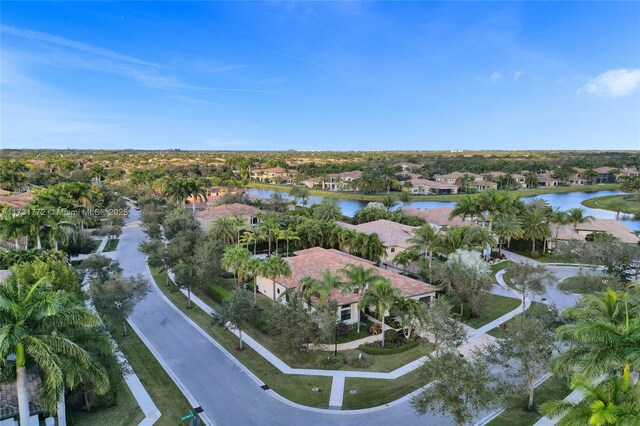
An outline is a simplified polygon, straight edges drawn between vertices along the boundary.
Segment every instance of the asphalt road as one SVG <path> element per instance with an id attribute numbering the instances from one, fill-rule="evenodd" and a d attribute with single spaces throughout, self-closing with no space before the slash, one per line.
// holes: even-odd
<path id="1" fill-rule="evenodd" d="M 137 306 L 130 320 L 151 346 L 152 351 L 161 357 L 204 410 L 208 417 L 220 426 L 233 425 L 447 425 L 454 424 L 449 419 L 434 415 L 417 416 L 407 401 L 388 407 L 364 413 L 310 411 L 284 403 L 265 392 L 245 373 L 180 315 L 153 287 L 151 291 Z M 119 261 L 126 274 L 142 274 L 150 279 L 145 257 L 138 249 L 138 244 L 146 238 L 139 225 L 139 212 L 132 209 L 114 257 Z"/>

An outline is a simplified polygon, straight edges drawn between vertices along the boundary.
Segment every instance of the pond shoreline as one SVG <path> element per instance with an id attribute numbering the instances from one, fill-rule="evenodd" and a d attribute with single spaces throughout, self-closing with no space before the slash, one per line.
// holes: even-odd
<path id="1" fill-rule="evenodd" d="M 508 191 L 504 191 L 521 197 L 529 197 L 546 194 L 555 194 L 579 192 L 594 192 L 606 190 L 617 190 L 621 186 L 618 184 L 599 184 L 595 185 L 575 186 L 527 189 Z M 362 201 L 381 201 L 389 194 L 364 194 L 356 192 L 340 192 L 315 189 L 309 189 L 309 194 L 313 196 L 318 196 L 330 198 L 355 200 Z M 456 194 L 454 195 L 412 195 L 411 201 L 445 201 L 455 202 L 468 194 Z M 286 185 L 266 184 L 253 182 L 249 182 L 246 186 L 250 188 L 271 190 L 285 192 L 289 192 L 296 186 L 290 185 Z M 391 195 L 400 195 L 396 192 L 392 192 Z"/>
<path id="2" fill-rule="evenodd" d="M 619 210 L 622 213 L 640 215 L 640 201 L 633 201 L 624 199 L 629 195 L 610 195 L 608 196 L 603 196 L 591 198 L 583 201 L 580 203 L 585 207 L 616 212 L 618 211 L 616 208 L 611 207 L 610 203 L 615 200 L 620 200 L 624 203 Z"/>

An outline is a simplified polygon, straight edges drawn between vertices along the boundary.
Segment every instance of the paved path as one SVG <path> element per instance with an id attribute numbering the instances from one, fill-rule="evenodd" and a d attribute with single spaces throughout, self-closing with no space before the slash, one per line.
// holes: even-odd
<path id="1" fill-rule="evenodd" d="M 230 355 L 177 309 L 167 301 L 157 289 L 153 287 L 150 293 L 137 306 L 129 322 L 194 407 L 200 406 L 204 409 L 203 418 L 207 424 L 226 425 L 365 425 L 453 425 L 452 421 L 445 417 L 434 415 L 417 416 L 410 405 L 410 395 L 381 407 L 371 409 L 347 411 L 313 409 L 288 402 L 273 392 L 260 389 L 261 382 L 234 361 Z M 139 225 L 139 212 L 132 209 L 115 254 L 126 274 L 142 274 L 152 281 L 144 256 L 138 249 L 138 244 L 146 238 Z"/>

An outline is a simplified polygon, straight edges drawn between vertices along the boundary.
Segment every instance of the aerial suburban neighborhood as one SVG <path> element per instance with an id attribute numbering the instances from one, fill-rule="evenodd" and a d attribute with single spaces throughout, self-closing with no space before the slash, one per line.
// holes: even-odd
<path id="1" fill-rule="evenodd" d="M 2 2 L 0 34 L 0 426 L 248 426 L 415 425 L 444 426 L 640 426 L 640 69 L 639 8 L 632 2 L 97 2 Z"/>

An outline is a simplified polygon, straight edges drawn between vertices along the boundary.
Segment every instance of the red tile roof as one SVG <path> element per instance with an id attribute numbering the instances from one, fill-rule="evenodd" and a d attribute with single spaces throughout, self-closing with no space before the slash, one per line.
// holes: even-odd
<path id="1" fill-rule="evenodd" d="M 382 277 L 390 280 L 392 287 L 399 288 L 403 296 L 407 297 L 433 293 L 438 289 L 434 286 L 376 266 L 373 262 L 333 249 L 327 249 L 317 247 L 295 252 L 296 256 L 285 258 L 291 269 L 291 277 L 279 277 L 275 281 L 287 288 L 298 289 L 300 281 L 305 277 L 320 279 L 323 270 L 328 270 L 334 273 L 343 268 L 348 264 L 362 265 L 368 269 L 373 268 Z M 333 290 L 330 295 L 331 300 L 336 300 L 338 304 L 343 305 L 357 302 L 358 296 L 352 293 L 343 293 L 338 290 Z"/>
<path id="2" fill-rule="evenodd" d="M 207 209 L 196 213 L 196 217 L 202 220 L 206 220 L 221 217 L 226 217 L 235 215 L 252 216 L 259 213 L 260 209 L 249 205 L 237 203 L 233 203 L 231 204 L 224 204 Z"/>
<path id="3" fill-rule="evenodd" d="M 474 223 L 467 220 L 463 221 L 461 216 L 456 216 L 450 220 L 449 217 L 453 209 L 452 207 L 438 207 L 436 208 L 426 209 L 422 210 L 417 208 L 407 208 L 402 210 L 403 213 L 409 215 L 418 217 L 423 219 L 428 223 L 438 226 L 450 226 L 471 225 Z"/>
<path id="4" fill-rule="evenodd" d="M 412 246 L 407 240 L 411 238 L 416 227 L 402 224 L 384 219 L 374 221 L 355 225 L 338 222 L 336 223 L 340 226 L 347 229 L 355 229 L 356 231 L 368 234 L 376 233 L 386 247 L 391 247 L 395 246 L 405 248 Z"/>

